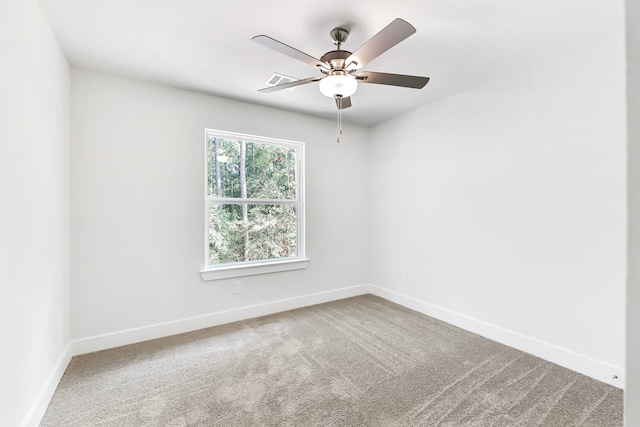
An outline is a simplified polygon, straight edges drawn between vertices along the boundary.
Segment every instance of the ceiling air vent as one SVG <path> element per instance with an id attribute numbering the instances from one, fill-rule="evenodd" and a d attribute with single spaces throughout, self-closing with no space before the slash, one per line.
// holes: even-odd
<path id="1" fill-rule="evenodd" d="M 287 83 L 294 81 L 298 79 L 280 74 L 276 73 L 273 73 L 271 77 L 264 83 L 269 86 L 274 86 Z M 295 88 L 294 86 L 293 88 L 285 89 L 288 90 L 294 90 Z"/>

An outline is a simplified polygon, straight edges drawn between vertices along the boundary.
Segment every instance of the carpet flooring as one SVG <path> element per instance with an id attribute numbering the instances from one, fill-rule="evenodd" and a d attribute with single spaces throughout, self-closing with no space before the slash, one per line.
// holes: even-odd
<path id="1" fill-rule="evenodd" d="M 85 355 L 73 358 L 41 422 L 41 427 L 134 426 L 288 426 L 305 427 L 320 426 L 547 427 L 560 426 L 615 427 L 623 425 L 623 394 L 621 390 L 371 295 L 366 295 Z"/>

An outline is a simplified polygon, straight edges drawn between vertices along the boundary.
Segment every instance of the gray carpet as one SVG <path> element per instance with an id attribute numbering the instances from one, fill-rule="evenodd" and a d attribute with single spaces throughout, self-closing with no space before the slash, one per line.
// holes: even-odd
<path id="1" fill-rule="evenodd" d="M 40 426 L 226 426 L 423 426 L 458 427 L 591 426 L 614 427 L 623 425 L 622 391 L 540 359 L 441 322 L 373 296 L 367 295 L 72 358 Z"/>

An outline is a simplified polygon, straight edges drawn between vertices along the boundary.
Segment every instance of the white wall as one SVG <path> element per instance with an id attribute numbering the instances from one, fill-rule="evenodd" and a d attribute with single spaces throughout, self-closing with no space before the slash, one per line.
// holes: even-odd
<path id="1" fill-rule="evenodd" d="M 627 386 L 625 390 L 625 426 L 632 427 L 640 425 L 640 357 L 640 201 L 640 123 L 638 119 L 640 115 L 640 29 L 637 24 L 640 20 L 640 5 L 637 1 L 627 0 L 626 5 L 626 18 L 627 100 L 628 152 L 628 249 L 627 334 L 626 341 L 627 345 L 626 362 Z"/>
<path id="2" fill-rule="evenodd" d="M 624 369 L 625 311 L 625 143 L 624 43 L 622 36 L 567 55 L 508 78 L 499 79 L 480 88 L 418 110 L 373 128 L 371 160 L 371 282 L 383 288 L 382 294 L 413 302 L 440 317 L 607 381 Z M 408 271 L 408 283 L 401 283 L 401 271 Z"/>
<path id="3" fill-rule="evenodd" d="M 0 138 L 0 294 L 0 335 L 3 341 L 0 356 L 0 423 L 4 426 L 18 426 L 25 422 L 37 422 L 44 408 L 37 403 L 46 402 L 68 360 L 66 355 L 69 335 L 69 67 L 36 1 L 10 0 L 0 3 Z"/>
<path id="4" fill-rule="evenodd" d="M 347 125 L 342 143 L 335 143 L 335 122 L 231 100 L 73 68 L 72 76 L 71 208 L 72 212 L 71 252 L 72 258 L 72 338 L 83 339 L 261 304 L 365 284 L 367 280 L 368 221 L 366 216 L 368 163 L 367 154 L 367 129 L 354 125 Z M 203 261 L 203 196 L 204 128 L 210 128 L 306 142 L 307 254 L 311 261 L 309 269 L 242 278 L 243 293 L 234 295 L 232 280 L 203 282 L 199 274 Z M 145 338 L 181 330 L 166 325 L 139 336 Z"/>

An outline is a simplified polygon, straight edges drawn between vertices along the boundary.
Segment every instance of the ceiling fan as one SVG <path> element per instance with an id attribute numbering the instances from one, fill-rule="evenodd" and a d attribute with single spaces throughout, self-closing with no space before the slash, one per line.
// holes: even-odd
<path id="1" fill-rule="evenodd" d="M 338 111 L 352 106 L 351 97 L 356 91 L 359 83 L 371 83 L 419 89 L 423 88 L 429 81 L 428 77 L 384 73 L 359 70 L 383 53 L 415 33 L 416 29 L 409 23 L 398 17 L 354 52 L 342 50 L 341 47 L 347 39 L 349 32 L 342 28 L 336 28 L 330 31 L 330 35 L 337 49 L 326 53 L 318 59 L 272 38 L 265 35 L 259 35 L 252 38 L 255 42 L 317 68 L 324 76 L 312 77 L 293 81 L 259 90 L 267 93 L 295 87 L 319 81 L 319 89 L 324 95 L 335 99 Z"/>

